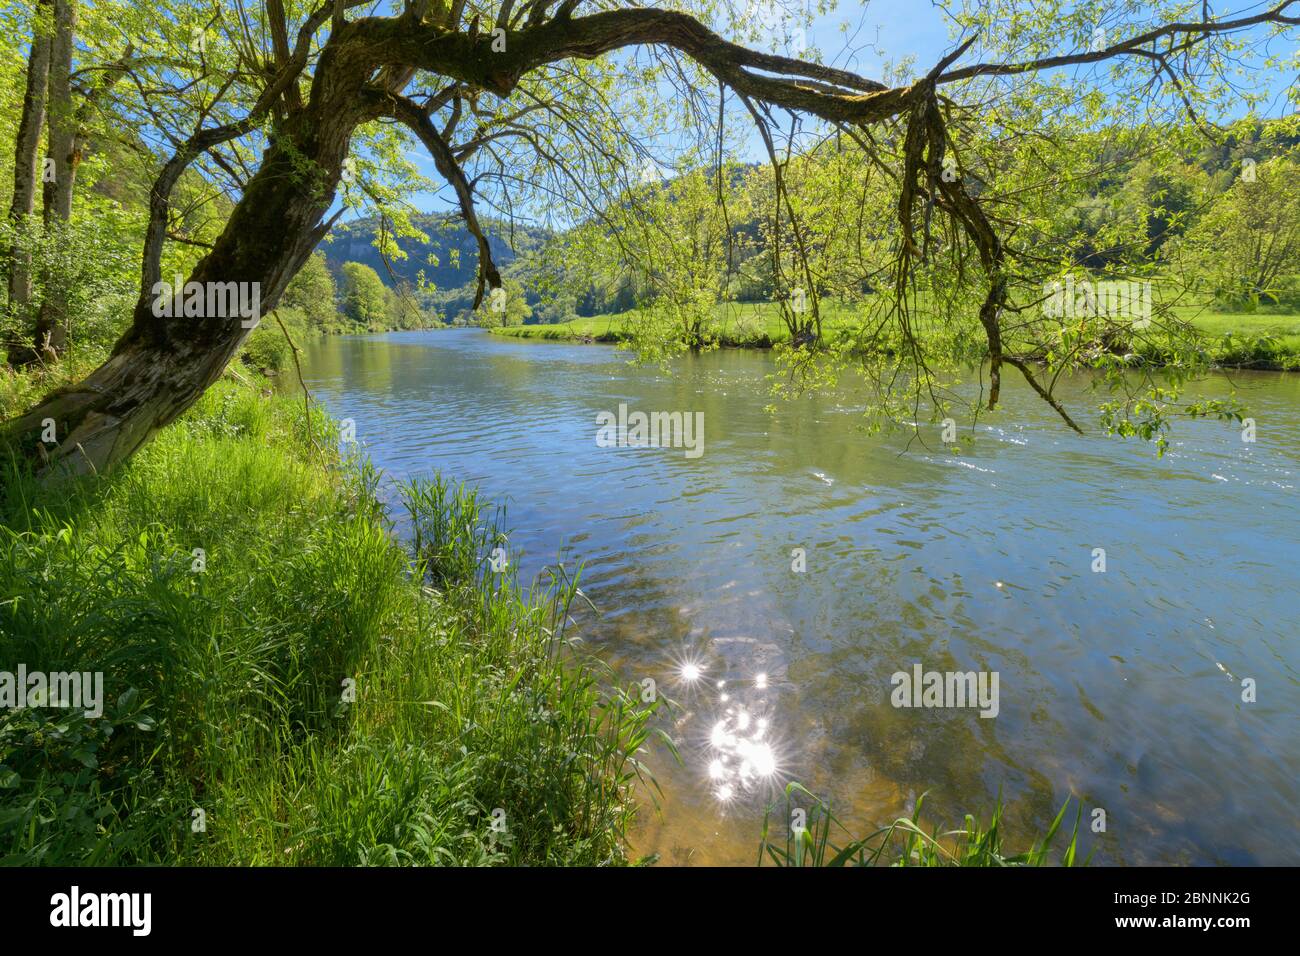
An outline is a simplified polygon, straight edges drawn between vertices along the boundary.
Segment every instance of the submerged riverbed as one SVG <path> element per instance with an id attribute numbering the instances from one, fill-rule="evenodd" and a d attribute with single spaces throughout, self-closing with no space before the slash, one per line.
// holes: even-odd
<path id="1" fill-rule="evenodd" d="M 837 813 L 860 833 L 905 813 L 926 790 L 927 819 L 953 824 L 1004 799 L 1013 847 L 1046 825 L 1068 795 L 1105 811 L 1106 829 L 1083 840 L 1106 863 L 1300 863 L 1298 687 L 1300 526 L 1294 516 L 1300 458 L 1300 376 L 1237 372 L 1231 379 L 1257 422 L 1257 442 L 1243 442 L 1239 426 L 1179 421 L 1164 459 L 1148 444 L 1072 434 L 1021 381 L 1008 379 L 1002 411 L 985 417 L 958 454 L 943 448 L 937 425 L 912 434 L 871 435 L 861 430 L 863 399 L 849 388 L 766 407 L 773 358 L 762 352 L 724 351 L 678 360 L 671 373 L 633 366 L 612 346 L 508 340 L 471 329 L 320 339 L 305 349 L 303 377 L 334 416 L 355 421 L 357 440 L 390 478 L 439 471 L 503 503 L 525 578 L 558 559 L 583 566 L 582 585 L 599 611 L 577 614 L 584 644 L 628 681 L 650 681 L 682 705 L 666 728 L 681 749 L 681 766 L 661 747 L 648 760 L 663 791 L 660 814 L 647 804 L 633 847 L 672 863 L 753 863 L 764 806 L 792 779 L 831 799 Z M 920 671 L 997 673 L 997 707 L 894 706 L 892 675 Z M 598 443 L 598 415 L 620 415 L 619 405 L 703 422 L 702 450 Z M 1081 382 L 1065 393 L 1078 419 L 1091 424 L 1090 394 Z M 1200 385 L 1206 395 L 1227 395 L 1229 379 L 1219 375 Z"/>

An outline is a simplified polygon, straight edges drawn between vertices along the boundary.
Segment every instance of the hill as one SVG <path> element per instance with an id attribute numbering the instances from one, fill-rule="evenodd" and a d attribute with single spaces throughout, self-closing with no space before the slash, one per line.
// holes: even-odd
<path id="1" fill-rule="evenodd" d="M 420 273 L 441 292 L 457 289 L 476 280 L 477 244 L 458 216 L 442 213 L 414 215 L 412 221 L 427 237 L 427 241 L 411 238 L 396 240 L 406 258 L 392 258 L 386 263 L 374 243 L 379 227 L 379 218 L 372 216 L 337 225 L 321 248 L 332 271 L 337 275 L 343 264 L 350 261 L 369 265 L 390 288 L 404 282 L 417 283 Z M 491 219 L 482 219 L 495 262 L 501 269 L 541 247 L 553 235 L 549 230 Z"/>

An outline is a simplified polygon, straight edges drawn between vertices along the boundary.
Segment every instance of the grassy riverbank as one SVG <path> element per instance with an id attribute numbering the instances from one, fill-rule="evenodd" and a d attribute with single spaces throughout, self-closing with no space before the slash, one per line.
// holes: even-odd
<path id="1" fill-rule="evenodd" d="M 569 585 L 526 601 L 510 577 L 483 572 L 477 550 L 496 537 L 491 518 L 472 494 L 455 496 L 437 485 L 411 488 L 405 499 L 421 539 L 418 559 L 393 536 L 374 494 L 374 475 L 314 446 L 326 432 L 323 415 L 308 420 L 300 401 L 264 397 L 255 389 L 223 381 L 180 421 L 110 477 L 46 489 L 6 467 L 0 515 L 0 670 L 102 671 L 105 711 L 98 721 L 64 709 L 0 710 L 0 863 L 201 864 L 607 864 L 624 860 L 623 834 L 633 811 L 628 793 L 648 708 L 599 689 L 593 672 L 557 654 Z"/>
<path id="2" fill-rule="evenodd" d="M 1283 370 L 1300 370 L 1300 315 L 1252 313 L 1211 313 L 1200 309 L 1178 308 L 1175 314 L 1204 335 L 1203 347 L 1214 362 L 1220 366 Z M 789 334 L 774 303 L 719 305 L 713 330 L 721 347 L 766 348 L 789 341 Z M 491 328 L 492 334 L 523 339 L 616 343 L 629 340 L 628 324 L 634 317 L 631 313 L 580 318 L 566 323 Z M 853 314 L 846 306 L 831 303 L 824 305 L 823 324 L 827 336 L 833 338 L 853 327 Z"/>

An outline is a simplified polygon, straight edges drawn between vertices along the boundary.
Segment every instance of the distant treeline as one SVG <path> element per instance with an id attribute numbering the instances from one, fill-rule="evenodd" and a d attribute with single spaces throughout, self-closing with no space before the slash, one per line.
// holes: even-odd
<path id="1" fill-rule="evenodd" d="M 1194 271 L 1219 306 L 1229 310 L 1271 309 L 1292 310 L 1300 306 L 1299 210 L 1276 209 L 1291 203 L 1284 183 L 1300 178 L 1296 155 L 1300 140 L 1292 124 L 1242 121 L 1219 143 L 1204 142 L 1172 159 L 1105 132 L 1092 134 L 1089 196 L 1063 201 L 1049 211 L 1050 229 L 1076 239 L 1073 266 L 1096 272 L 1122 271 L 1133 262 L 1158 263 L 1171 270 Z M 424 235 L 395 241 L 401 257 L 387 260 L 374 243 L 381 224 L 373 216 L 340 226 L 324 253 L 337 272 L 351 261 L 369 266 L 389 290 L 404 290 L 403 299 L 418 302 L 423 321 L 486 325 L 555 323 L 588 316 L 623 313 L 657 300 L 667 283 L 663 264 L 681 251 L 650 248 L 655 241 L 625 231 L 619 253 L 603 256 L 592 251 L 606 231 L 590 224 L 562 232 L 490 219 L 485 221 L 506 294 L 471 311 L 476 290 L 477 252 L 460 222 L 450 215 L 427 215 L 413 220 Z M 770 169 L 763 163 L 733 166 L 727 178 L 728 216 L 718 239 L 725 249 L 687 249 L 686 267 L 712 273 L 694 293 L 722 302 L 772 302 L 779 286 L 763 198 L 771 195 Z M 668 230 L 693 241 L 714 199 L 712 170 L 702 170 L 651 186 L 649 199 Z M 878 280 L 869 275 L 834 275 L 835 259 L 829 255 L 815 282 L 821 295 L 870 294 Z M 389 308 L 387 319 L 376 321 L 377 307 L 347 313 L 352 322 L 407 328 L 399 308 Z M 818 235 L 817 210 L 805 197 L 806 241 L 813 248 L 829 248 L 831 240 Z M 1244 201 L 1230 187 L 1264 169 L 1270 181 Z M 871 241 L 889 243 L 891 218 L 870 215 Z M 836 181 L 828 175 L 820 188 L 832 197 Z M 694 176 L 707 188 L 693 190 L 687 181 Z M 378 291 L 355 293 L 378 302 Z"/>

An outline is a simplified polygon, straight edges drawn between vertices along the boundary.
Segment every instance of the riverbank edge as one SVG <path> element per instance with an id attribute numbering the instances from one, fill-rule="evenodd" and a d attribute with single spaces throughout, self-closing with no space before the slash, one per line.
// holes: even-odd
<path id="1" fill-rule="evenodd" d="M 1300 344 L 1284 343 L 1282 347 L 1261 350 L 1254 339 L 1247 338 L 1232 345 L 1229 353 L 1222 352 L 1212 358 L 1212 367 L 1216 369 L 1250 371 L 1300 372 Z M 631 341 L 632 336 L 622 329 L 611 326 L 601 331 L 570 327 L 571 323 L 546 324 L 487 328 L 487 332 L 500 337 L 527 340 L 564 342 L 572 344 L 624 344 Z M 778 340 L 764 332 L 753 333 L 737 336 L 724 331 L 717 336 L 716 343 L 720 348 L 735 349 L 770 350 L 779 345 Z"/>

